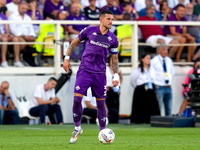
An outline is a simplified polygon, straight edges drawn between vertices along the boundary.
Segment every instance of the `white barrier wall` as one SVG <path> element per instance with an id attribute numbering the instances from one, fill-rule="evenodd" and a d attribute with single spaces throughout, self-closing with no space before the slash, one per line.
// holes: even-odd
<path id="1" fill-rule="evenodd" d="M 29 100 L 30 97 L 36 85 L 43 83 L 45 84 L 47 81 L 51 76 L 50 75 L 38 76 L 22 76 L 16 75 L 18 76 L 1 76 L 0 79 L 0 83 L 5 80 L 6 80 L 10 83 L 10 87 L 9 90 L 12 95 L 15 104 L 18 108 L 20 113 L 20 117 L 22 117 L 28 115 L 28 110 L 26 109 L 27 105 L 24 105 L 24 103 L 23 98 L 27 100 Z M 72 75 L 70 79 L 66 83 L 57 94 L 57 95 L 61 100 L 61 104 L 60 102 L 61 108 L 63 113 L 64 123 L 72 123 L 73 121 L 72 115 L 73 93 L 74 86 L 75 80 L 75 75 Z M 175 67 L 176 73 L 173 80 L 172 91 L 173 89 L 173 109 L 172 113 L 174 114 L 178 112 L 180 106 L 183 100 L 182 92 L 182 88 L 181 84 L 184 83 L 185 77 L 187 73 L 190 69 L 192 67 Z M 131 112 L 133 89 L 130 84 L 130 74 L 124 74 L 123 76 L 124 78 L 123 83 L 121 87 L 120 104 L 120 114 L 130 114 Z M 60 76 L 56 76 L 57 79 Z M 163 115 L 163 111 L 162 109 L 162 113 Z M 20 98 L 21 102 L 19 100 Z"/>

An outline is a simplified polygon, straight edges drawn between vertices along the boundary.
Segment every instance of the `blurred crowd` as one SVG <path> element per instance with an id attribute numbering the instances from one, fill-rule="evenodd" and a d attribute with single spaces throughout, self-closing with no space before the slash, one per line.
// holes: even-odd
<path id="1" fill-rule="evenodd" d="M 113 12 L 114 16 L 114 20 L 145 21 L 200 21 L 200 0 L 28 0 L 24 1 L 18 0 L 0 0 L 0 20 L 7 20 L 23 21 L 32 20 L 98 20 L 100 11 L 105 9 Z M 30 46 L 36 52 L 41 52 L 41 47 L 37 45 L 25 45 L 24 42 L 28 42 L 43 41 L 44 37 L 53 34 L 54 30 L 49 31 L 52 27 L 51 25 L 47 26 L 35 24 L 0 24 L 0 40 L 3 42 L 17 42 L 19 43 L 12 46 L 5 45 L 1 45 L 1 67 L 9 67 L 7 60 L 7 50 L 14 54 L 14 58 L 13 65 L 17 67 L 22 67 L 25 65 L 20 60 L 20 54 L 30 49 Z M 142 40 L 154 47 L 155 44 L 180 44 L 189 43 L 193 45 L 189 46 L 188 45 L 187 60 L 189 62 L 196 59 L 200 55 L 200 51 L 192 43 L 200 43 L 200 28 L 196 26 L 185 26 L 181 25 L 177 26 L 139 25 L 139 40 Z M 81 30 L 90 25 L 72 25 L 66 24 L 61 26 L 61 38 L 70 42 L 81 32 Z M 114 26 L 111 30 L 118 36 L 116 37 L 131 36 L 131 32 L 125 32 L 123 30 L 130 31 L 132 27 L 125 25 L 120 26 L 124 28 L 118 28 L 118 26 Z M 181 54 L 185 46 L 182 45 L 170 47 L 169 56 L 170 57 L 174 56 L 177 62 L 181 61 Z M 28 61 L 28 64 L 32 66 L 36 66 L 35 64 Z M 27 54 L 23 54 L 25 55 L 24 59 L 27 60 Z M 48 52 L 53 55 L 53 52 Z"/>

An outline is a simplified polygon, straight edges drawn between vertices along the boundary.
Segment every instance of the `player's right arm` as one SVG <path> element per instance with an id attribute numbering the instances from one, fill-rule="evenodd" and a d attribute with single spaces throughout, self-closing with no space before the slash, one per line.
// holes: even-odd
<path id="1" fill-rule="evenodd" d="M 69 70 L 70 68 L 71 70 L 70 61 L 69 63 L 69 58 L 73 52 L 76 46 L 81 42 L 77 36 L 71 43 L 68 48 L 66 54 L 63 65 L 63 68 L 68 74 Z"/>

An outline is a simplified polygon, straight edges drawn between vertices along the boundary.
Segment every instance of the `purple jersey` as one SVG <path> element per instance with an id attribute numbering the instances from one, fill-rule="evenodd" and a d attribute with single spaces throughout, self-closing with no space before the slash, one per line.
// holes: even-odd
<path id="1" fill-rule="evenodd" d="M 180 26 L 176 25 L 173 25 L 175 26 L 171 25 L 176 28 L 177 29 L 175 29 L 177 33 L 182 33 L 182 31 L 183 25 L 178 25 Z M 164 29 L 163 30 L 165 35 L 170 34 L 171 34 L 169 27 L 170 26 L 164 26 Z M 178 21 L 176 18 L 176 16 L 177 15 L 173 14 L 166 20 L 169 21 Z M 183 18 L 182 16 L 181 21 L 187 21 L 187 20 L 184 16 Z"/>
<path id="2" fill-rule="evenodd" d="M 117 54 L 118 52 L 117 48 L 118 46 L 118 41 L 117 37 L 111 32 L 109 30 L 106 34 L 102 35 L 100 31 L 99 26 L 91 26 L 93 27 L 88 27 L 82 30 L 78 37 L 80 41 L 81 41 L 85 40 L 86 44 L 85 45 L 85 49 L 82 56 L 82 62 L 81 60 L 80 68 L 92 73 L 105 73 L 106 69 L 106 61 L 108 53 L 111 52 L 111 54 Z"/>
<path id="3" fill-rule="evenodd" d="M 81 14 L 78 16 L 78 17 L 72 14 L 68 16 L 67 19 L 68 20 L 88 20 L 87 17 Z M 84 28 L 88 26 L 89 25 L 70 25 L 68 26 L 73 26 L 73 29 L 78 31 L 79 32 L 84 29 Z"/>
<path id="4" fill-rule="evenodd" d="M 114 15 L 118 15 L 122 14 L 122 13 L 118 7 L 114 6 L 112 7 L 104 6 L 104 8 L 103 6 L 101 10 L 107 10 L 111 11 Z"/>
<path id="5" fill-rule="evenodd" d="M 0 34 L 6 34 L 5 24 L 0 24 Z M 0 13 L 0 20 L 7 20 L 7 18 L 4 14 Z"/>
<path id="6" fill-rule="evenodd" d="M 36 9 L 35 16 L 35 20 L 43 20 L 43 19 L 39 11 L 37 10 Z M 27 10 L 26 14 L 31 17 L 32 13 L 32 10 L 28 9 L 30 10 Z"/>
<path id="7" fill-rule="evenodd" d="M 61 0 L 59 2 L 57 6 L 54 5 L 51 1 L 52 0 L 46 0 L 45 3 L 43 12 L 44 18 L 44 19 L 49 15 L 47 14 L 51 14 L 54 10 L 66 10 L 66 8 Z"/>

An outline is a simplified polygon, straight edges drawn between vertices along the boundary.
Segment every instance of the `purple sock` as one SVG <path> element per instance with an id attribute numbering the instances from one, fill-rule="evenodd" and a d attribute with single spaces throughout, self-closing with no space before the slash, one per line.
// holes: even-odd
<path id="1" fill-rule="evenodd" d="M 106 111 L 105 104 L 105 100 L 100 100 L 98 101 L 97 102 L 97 108 L 98 106 L 97 116 L 99 121 L 100 131 L 106 127 Z"/>
<path id="2" fill-rule="evenodd" d="M 81 118 L 83 111 L 81 101 L 82 101 L 82 97 L 76 96 L 74 96 L 73 112 L 74 125 L 77 127 L 80 126 L 81 122 Z"/>

